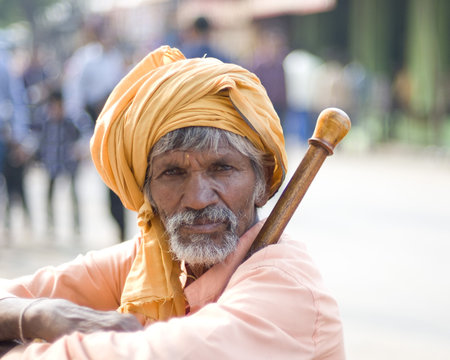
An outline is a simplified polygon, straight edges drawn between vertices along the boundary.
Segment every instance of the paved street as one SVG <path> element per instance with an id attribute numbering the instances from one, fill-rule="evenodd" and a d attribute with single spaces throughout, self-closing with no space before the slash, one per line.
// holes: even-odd
<path id="1" fill-rule="evenodd" d="M 414 360 L 425 359 L 442 360 L 450 358 L 450 317 L 448 309 L 450 304 L 450 263 L 447 258 L 450 248 L 450 156 L 438 153 L 432 149 L 408 152 L 387 150 L 356 154 L 344 149 L 327 159 L 288 227 L 288 231 L 305 242 L 323 274 L 326 283 L 338 299 L 343 317 L 347 351 L 349 360 L 402 359 Z M 32 226 L 24 226 L 22 214 L 16 209 L 11 233 L 0 232 L 0 277 L 8 278 L 28 273 L 45 264 L 58 264 L 90 249 L 100 248 L 117 242 L 118 232 L 108 213 L 106 203 L 107 193 L 92 167 L 86 164 L 80 174 L 78 188 L 83 215 L 81 219 L 82 227 L 80 236 L 73 236 L 67 183 L 62 181 L 58 184 L 57 225 L 54 230 L 55 237 L 47 236 L 45 210 L 42 204 L 45 197 L 45 178 L 39 169 L 33 169 L 27 178 L 28 192 L 33 213 Z M 289 146 L 290 174 L 306 150 L 298 146 Z M 135 229 L 133 214 L 128 213 L 129 236 Z"/>

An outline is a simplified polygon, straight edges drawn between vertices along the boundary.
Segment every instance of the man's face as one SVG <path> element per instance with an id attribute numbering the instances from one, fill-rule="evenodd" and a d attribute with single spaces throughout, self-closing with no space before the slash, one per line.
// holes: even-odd
<path id="1" fill-rule="evenodd" d="M 217 151 L 187 151 L 173 150 L 153 158 L 150 186 L 151 200 L 168 232 L 172 250 L 178 258 L 184 259 L 191 264 L 201 264 L 210 265 L 221 261 L 231 252 L 235 249 L 238 239 L 254 222 L 256 217 L 254 192 L 256 179 L 254 171 L 249 158 L 243 155 L 228 145 L 224 145 Z"/>

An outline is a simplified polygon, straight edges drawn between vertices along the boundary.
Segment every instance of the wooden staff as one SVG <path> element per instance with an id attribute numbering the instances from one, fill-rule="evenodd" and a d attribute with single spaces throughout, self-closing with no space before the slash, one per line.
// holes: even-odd
<path id="1" fill-rule="evenodd" d="M 335 147 L 349 131 L 351 126 L 350 120 L 347 114 L 341 110 L 336 108 L 329 108 L 322 111 L 319 115 L 313 135 L 309 140 L 309 146 L 305 155 L 288 184 L 270 214 L 255 240 L 250 250 L 249 255 L 266 246 L 277 242 L 284 230 L 287 224 L 297 208 L 322 164 L 327 156 L 332 155 Z"/>

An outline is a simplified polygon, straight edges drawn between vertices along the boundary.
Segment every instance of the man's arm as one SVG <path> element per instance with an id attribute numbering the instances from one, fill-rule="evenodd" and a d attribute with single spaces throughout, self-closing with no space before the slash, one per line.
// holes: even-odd
<path id="1" fill-rule="evenodd" d="M 77 331 L 85 333 L 92 333 L 96 331 L 134 331 L 142 329 L 141 325 L 134 316 L 121 314 L 115 311 L 98 311 L 85 307 L 80 306 L 63 299 L 55 299 L 41 298 L 35 299 L 15 298 L 11 297 L 0 300 L 0 341 L 12 341 L 27 342 L 28 340 L 39 339 L 51 342 L 64 335 Z"/>
<path id="2" fill-rule="evenodd" d="M 126 277 L 133 261 L 141 239 L 134 239 L 105 249 L 89 252 L 83 256 L 79 256 L 74 260 L 56 267 L 45 267 L 37 271 L 32 275 L 26 276 L 11 280 L 0 279 L 0 299 L 7 296 L 13 296 L 25 298 L 37 298 L 41 297 L 66 299 L 79 305 L 86 306 L 98 310 L 113 310 L 119 306 L 121 294 Z"/>
<path id="3" fill-rule="evenodd" d="M 20 338 L 19 324 L 22 324 L 23 336 L 28 339 L 37 338 L 52 341 L 62 335 L 78 330 L 84 332 L 90 332 L 102 329 L 125 331 L 135 330 L 141 328 L 136 322 L 134 317 L 124 316 L 114 311 L 118 306 L 124 282 L 139 242 L 136 240 L 120 244 L 104 250 L 91 252 L 84 256 L 80 256 L 72 262 L 56 267 L 43 268 L 32 275 L 12 280 L 1 280 L 0 285 L 0 341 L 16 340 Z"/>

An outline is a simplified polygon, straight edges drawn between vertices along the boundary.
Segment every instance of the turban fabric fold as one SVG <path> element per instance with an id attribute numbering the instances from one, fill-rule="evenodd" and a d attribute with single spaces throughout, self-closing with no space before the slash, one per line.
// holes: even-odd
<path id="1" fill-rule="evenodd" d="M 153 213 L 150 205 L 143 192 L 149 152 L 158 140 L 167 133 L 180 128 L 192 126 L 207 126 L 223 129 L 248 138 L 256 147 L 273 156 L 275 165 L 270 185 L 271 195 L 277 191 L 285 175 L 287 163 L 283 135 L 280 122 L 263 86 L 255 75 L 237 65 L 224 63 L 214 58 L 186 59 L 178 49 L 162 46 L 148 55 L 127 74 L 111 93 L 96 123 L 96 127 L 91 142 L 91 152 L 94 163 L 102 179 L 120 198 L 125 207 L 138 213 L 138 224 L 144 239 L 126 280 L 119 311 L 137 313 L 152 321 L 168 319 L 173 316 L 180 316 L 185 314 L 185 301 L 179 278 L 181 270 L 179 262 L 172 259 L 164 229 L 159 217 Z"/>

